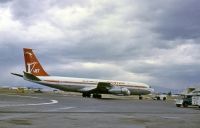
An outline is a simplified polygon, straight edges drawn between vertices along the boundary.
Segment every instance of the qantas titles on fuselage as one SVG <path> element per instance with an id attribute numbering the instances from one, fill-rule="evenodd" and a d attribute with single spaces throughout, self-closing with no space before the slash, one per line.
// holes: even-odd
<path id="1" fill-rule="evenodd" d="M 26 80 L 36 83 L 40 84 L 65 91 L 68 91 L 81 92 L 83 97 L 90 97 L 92 93 L 94 98 L 101 98 L 101 94 L 106 94 L 125 95 L 140 95 L 138 96 L 149 94 L 154 90 L 148 85 L 143 83 L 134 82 L 120 81 L 111 80 L 91 79 L 81 78 L 65 77 L 53 76 L 49 76 L 43 68 L 33 52 L 32 49 L 26 48 L 24 48 L 24 54 L 25 66 L 26 70 L 23 75 L 14 73 L 11 74 L 22 77 Z"/>

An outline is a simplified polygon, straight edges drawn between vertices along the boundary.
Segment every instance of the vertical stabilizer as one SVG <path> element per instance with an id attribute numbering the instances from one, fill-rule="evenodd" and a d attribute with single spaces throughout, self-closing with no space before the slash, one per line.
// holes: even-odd
<path id="1" fill-rule="evenodd" d="M 24 50 L 24 58 L 25 62 L 26 72 L 30 73 L 36 76 L 48 76 L 48 75 L 45 71 L 36 57 L 33 52 L 32 49 L 26 48 L 22 49 Z"/>

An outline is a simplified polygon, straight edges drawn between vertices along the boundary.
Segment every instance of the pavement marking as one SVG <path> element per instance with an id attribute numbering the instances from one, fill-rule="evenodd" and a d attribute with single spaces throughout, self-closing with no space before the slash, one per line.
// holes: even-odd
<path id="1" fill-rule="evenodd" d="M 9 105 L 2 105 L 0 106 L 1 108 L 4 107 L 13 107 L 26 106 L 34 106 L 45 105 L 56 104 L 59 102 L 56 100 L 51 100 L 51 102 L 42 103 L 32 104 L 17 104 L 11 105 L 13 104 Z"/>
<path id="2" fill-rule="evenodd" d="M 61 110 L 66 110 L 75 108 L 77 107 L 65 107 L 63 108 L 58 108 L 47 111 L 50 112 L 57 112 Z"/>
<path id="3" fill-rule="evenodd" d="M 21 97 L 30 98 L 39 99 L 43 99 L 38 97 L 32 96 L 28 96 L 16 95 L 4 94 L 0 94 L 1 95 L 10 96 L 17 97 Z"/>
<path id="4" fill-rule="evenodd" d="M 74 108 L 76 107 L 65 107 L 63 108 L 58 108 L 58 109 L 62 110 Z"/>
<path id="5" fill-rule="evenodd" d="M 56 104 L 59 102 L 56 100 L 51 100 L 51 102 L 40 103 L 32 104 L 22 104 L 8 105 L 1 105 L 0 107 L 12 107 L 25 106 L 33 106 L 46 105 Z"/>
<path id="6" fill-rule="evenodd" d="M 31 104 L 25 104 L 22 106 L 31 106 L 44 105 L 57 104 L 59 102 L 56 100 L 51 100 L 51 102 L 43 103 Z"/>
<path id="7" fill-rule="evenodd" d="M 165 117 L 165 116 L 161 118 L 168 119 L 180 119 L 180 117 L 171 117 L 167 116 Z"/>
<path id="8" fill-rule="evenodd" d="M 0 105 L 0 107 L 11 107 L 26 106 L 34 106 L 45 105 L 49 105 L 58 103 L 58 101 L 56 100 L 50 100 L 51 102 L 36 103 L 35 104 L 31 103 L 27 104 L 16 104 L 12 105 L 14 104 Z M 0 94 L 1 95 L 3 95 L 15 97 L 21 97 L 30 98 L 39 99 L 43 99 L 38 97 L 32 96 L 28 96 L 14 95 L 4 94 Z"/>

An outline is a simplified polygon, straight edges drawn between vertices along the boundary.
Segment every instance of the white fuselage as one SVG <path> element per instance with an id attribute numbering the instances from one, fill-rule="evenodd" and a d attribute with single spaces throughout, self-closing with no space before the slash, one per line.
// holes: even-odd
<path id="1" fill-rule="evenodd" d="M 131 95 L 143 95 L 151 93 L 154 90 L 148 85 L 143 83 L 131 82 L 122 81 L 108 80 L 94 79 L 78 78 L 68 77 L 50 76 L 38 76 L 38 78 L 42 81 L 37 81 L 36 83 L 44 85 L 66 91 L 80 92 L 84 92 L 89 90 L 97 88 L 97 84 L 100 82 L 105 82 L 110 83 L 112 84 L 114 89 L 120 88 L 127 88 L 130 92 Z"/>

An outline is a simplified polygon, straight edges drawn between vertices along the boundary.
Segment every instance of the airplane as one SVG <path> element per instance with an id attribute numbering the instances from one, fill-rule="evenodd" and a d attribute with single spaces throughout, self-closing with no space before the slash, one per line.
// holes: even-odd
<path id="1" fill-rule="evenodd" d="M 82 93 L 82 97 L 89 97 L 98 98 L 98 99 L 102 98 L 102 94 L 126 95 L 138 95 L 140 100 L 141 98 L 142 100 L 142 95 L 146 95 L 149 94 L 155 90 L 148 85 L 143 83 L 133 82 L 124 81 L 108 80 L 94 79 L 82 78 L 66 77 L 54 76 L 50 76 L 44 69 L 35 55 L 32 49 L 28 48 L 23 48 L 24 54 L 25 67 L 26 71 L 23 71 L 23 75 L 15 73 L 10 74 L 15 75 L 21 77 L 25 80 L 35 83 L 65 91 L 78 92 Z"/>

